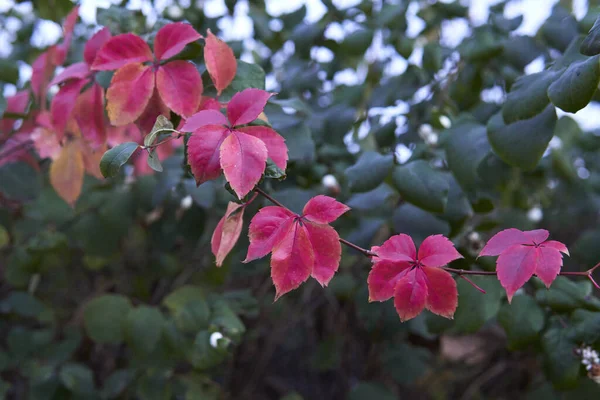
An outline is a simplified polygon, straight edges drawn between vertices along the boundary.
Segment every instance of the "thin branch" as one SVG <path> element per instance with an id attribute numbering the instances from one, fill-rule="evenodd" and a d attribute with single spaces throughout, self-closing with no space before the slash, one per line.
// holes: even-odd
<path id="1" fill-rule="evenodd" d="M 456 269 L 448 267 L 443 267 L 441 268 L 449 272 L 454 273 L 460 276 L 465 275 L 497 275 L 496 271 L 476 271 L 470 270 Z"/>
<path id="2" fill-rule="evenodd" d="M 463 279 L 473 286 L 473 287 L 479 291 L 484 294 L 486 294 L 486 291 L 482 288 L 476 284 L 470 279 L 463 275 L 459 275 L 459 277 Z"/>
<path id="3" fill-rule="evenodd" d="M 184 134 L 179 132 L 180 131 L 173 130 L 173 132 L 178 132 L 179 134 L 175 136 L 170 136 L 162 141 L 156 143 L 151 145 L 145 146 L 139 146 L 143 149 L 149 150 L 150 151 L 161 145 L 166 143 L 172 140 L 181 138 Z"/>
<path id="4" fill-rule="evenodd" d="M 343 244 L 358 251 L 367 257 L 371 257 L 376 256 L 376 253 L 361 247 L 342 238 L 338 240 Z M 292 211 L 287 207 L 275 199 L 259 187 L 257 187 L 253 190 L 259 194 L 260 194 L 272 203 L 289 211 Z"/>

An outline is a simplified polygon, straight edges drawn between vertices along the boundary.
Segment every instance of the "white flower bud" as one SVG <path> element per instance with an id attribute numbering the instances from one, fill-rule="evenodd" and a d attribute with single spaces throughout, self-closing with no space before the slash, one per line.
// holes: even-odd
<path id="1" fill-rule="evenodd" d="M 218 344 L 218 341 L 223 338 L 223 334 L 220 332 L 215 332 L 213 333 L 212 333 L 209 340 L 210 344 L 213 348 L 217 348 Z"/>
<path id="2" fill-rule="evenodd" d="M 193 204 L 193 200 L 191 196 L 189 195 L 185 196 L 187 197 L 182 198 L 180 205 L 181 208 L 185 210 L 189 209 L 192 205 Z"/>

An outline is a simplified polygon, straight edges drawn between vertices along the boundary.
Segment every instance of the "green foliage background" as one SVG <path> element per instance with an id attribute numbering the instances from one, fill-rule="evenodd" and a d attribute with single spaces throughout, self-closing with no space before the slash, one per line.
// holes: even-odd
<path id="1" fill-rule="evenodd" d="M 180 153 L 163 162 L 163 172 L 133 180 L 123 174 L 102 182 L 86 176 L 82 197 L 72 209 L 57 196 L 47 180 L 48 161 L 40 160 L 41 174 L 22 162 L 0 166 L 0 264 L 3 277 L 0 287 L 0 394 L 13 399 L 392 399 L 396 398 L 451 399 L 598 399 L 600 387 L 589 379 L 573 350 L 584 343 L 600 348 L 600 303 L 589 281 L 558 279 L 549 291 L 534 279 L 509 306 L 497 280 L 477 276 L 474 281 L 488 292 L 483 295 L 459 279 L 459 306 L 453 321 L 426 314 L 402 325 L 391 303 L 368 303 L 366 283 L 370 260 L 345 248 L 340 269 L 327 290 L 312 281 L 274 303 L 267 259 L 242 265 L 248 241 L 244 234 L 222 268 L 216 269 L 208 241 L 231 196 L 219 180 L 196 187 Z M 566 270 L 586 270 L 600 260 L 598 217 L 600 205 L 600 135 L 583 130 L 568 114 L 557 118 L 555 106 L 572 113 L 599 99 L 600 5 L 590 0 L 588 14 L 579 22 L 571 14 L 571 1 L 560 1 L 534 37 L 513 34 L 523 20 L 503 17 L 504 1 L 492 7 L 488 23 L 473 28 L 472 34 L 454 49 L 439 41 L 443 22 L 468 15 L 461 2 L 363 1 L 356 7 L 340 10 L 329 0 L 322 1 L 329 11 L 318 22 L 305 23 L 306 7 L 278 17 L 283 29 L 269 30 L 270 17 L 262 0 L 249 0 L 249 14 L 254 23 L 255 40 L 268 51 L 252 52 L 253 63 L 239 61 L 236 79 L 220 98 L 224 101 L 245 87 L 265 87 L 265 74 L 273 73 L 281 90 L 265 109 L 270 124 L 286 138 L 291 162 L 284 181 L 268 180 L 262 184 L 280 201 L 296 211 L 318 192 L 334 195 L 354 209 L 336 224 L 341 236 L 364 247 L 380 243 L 393 233 L 409 233 L 418 243 L 434 232 L 450 236 L 465 257 L 455 268 L 494 270 L 493 259 L 475 259 L 483 241 L 499 228 L 545 228 L 572 250 L 564 265 Z M 22 14 L 13 9 L 0 16 L 2 29 L 11 17 L 23 22 L 14 38 L 12 54 L 0 62 L 1 84 L 18 84 L 17 60 L 30 64 L 41 51 L 29 44 L 34 27 L 42 19 L 61 20 L 73 5 L 69 0 L 34 1 L 33 13 Z M 167 14 L 151 27 L 140 12 L 125 9 L 124 3 L 98 12 L 98 24 L 109 26 L 113 34 L 132 31 L 149 39 L 173 15 Z M 391 59 L 371 60 L 364 55 L 375 37 L 405 59 L 422 47 L 422 66 L 410 65 L 400 76 L 387 74 Z M 201 6 L 192 3 L 181 15 L 199 31 L 219 32 L 216 18 L 207 18 Z M 353 86 L 327 84 L 337 72 L 347 68 L 366 70 L 365 79 Z M 416 39 L 407 37 L 407 8 L 416 2 L 425 27 Z M 328 24 L 352 21 L 358 28 L 339 42 L 323 37 Z M 81 60 L 83 44 L 95 28 L 79 23 L 68 63 Z M 317 62 L 310 56 L 313 46 L 327 47 L 335 55 L 331 62 Z M 409 104 L 392 119 L 380 117 L 379 108 L 395 106 L 401 101 Z M 202 70 L 201 45 L 189 45 L 181 58 L 196 60 Z M 524 67 L 540 56 L 547 67 L 542 72 L 524 76 Z M 496 87 L 504 93 L 500 103 L 482 101 L 482 91 Z M 412 149 L 410 159 L 402 164 L 394 154 L 397 144 Z M 527 216 L 533 207 L 543 211 L 541 222 Z M 360 152 L 350 153 L 345 138 L 348 133 Z M 248 207 L 246 224 L 259 207 L 258 200 Z M 244 47 L 243 42 L 229 42 L 239 58 Z M 205 73 L 205 94 L 215 93 Z M 101 74 L 98 79 L 106 88 L 111 75 Z M 340 186 L 324 185 L 331 173 Z M 415 96 L 419 88 L 429 87 L 428 96 Z M 188 208 L 182 200 L 189 195 L 194 203 Z M 238 2 L 227 0 L 230 14 Z M 224 337 L 211 345 L 217 331 Z M 561 145 L 547 147 L 554 137 Z"/>

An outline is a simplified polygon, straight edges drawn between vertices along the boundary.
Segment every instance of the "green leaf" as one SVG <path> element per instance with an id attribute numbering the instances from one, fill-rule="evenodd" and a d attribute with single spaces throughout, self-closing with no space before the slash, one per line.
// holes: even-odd
<path id="1" fill-rule="evenodd" d="M 72 392 L 83 395 L 90 395 L 95 391 L 92 371 L 85 365 L 77 363 L 67 363 L 61 368 L 59 376 L 63 385 Z"/>
<path id="2" fill-rule="evenodd" d="M 516 122 L 508 125 L 505 124 L 501 113 L 494 115 L 488 123 L 487 128 L 489 141 L 495 153 L 504 161 L 509 164 L 527 170 L 533 170 L 537 165 L 552 138 L 557 119 L 556 112 L 553 106 L 549 105 L 542 113 L 530 119 Z"/>
<path id="3" fill-rule="evenodd" d="M 286 178 L 286 174 L 284 170 L 280 169 L 270 158 L 267 161 L 265 170 L 263 174 L 265 178 L 270 179 L 284 180 Z"/>
<path id="4" fill-rule="evenodd" d="M 229 306 L 226 301 L 219 300 L 212 304 L 212 316 L 210 323 L 222 330 L 223 333 L 232 338 L 239 338 L 245 331 L 245 327 L 243 323 Z"/>
<path id="5" fill-rule="evenodd" d="M 182 286 L 168 296 L 163 300 L 163 304 L 167 307 L 174 316 L 177 327 L 183 331 L 191 333 L 195 333 L 207 327 L 211 313 L 208 305 L 205 299 L 204 294 L 200 288 L 193 286 Z"/>
<path id="6" fill-rule="evenodd" d="M 29 165 L 23 162 L 13 162 L 0 167 L 0 182 L 3 182 L 0 186 L 0 192 L 8 198 L 17 201 L 26 201 L 35 198 L 39 193 L 41 189 L 40 173 L 34 169 Z"/>
<path id="7" fill-rule="evenodd" d="M 340 50 L 345 53 L 352 56 L 363 56 L 365 52 L 371 44 L 373 40 L 374 31 L 370 29 L 359 29 L 347 35 L 341 43 L 340 46 Z"/>
<path id="8" fill-rule="evenodd" d="M 590 281 L 574 281 L 564 277 L 558 277 L 548 290 L 540 284 L 540 288 L 536 292 L 535 296 L 538 303 L 542 306 L 549 307 L 556 312 L 570 312 L 576 309 L 581 308 L 594 311 L 600 311 L 600 301 L 597 297 L 591 296 L 593 287 Z"/>
<path id="9" fill-rule="evenodd" d="M 600 312 L 594 312 L 578 309 L 573 312 L 571 319 L 572 326 L 570 327 L 574 340 L 583 343 L 595 343 L 600 337 Z"/>
<path id="10" fill-rule="evenodd" d="M 551 327 L 546 331 L 541 340 L 544 357 L 544 364 L 547 376 L 552 382 L 555 387 L 559 389 L 566 389 L 576 387 L 579 377 L 580 365 L 580 360 L 576 357 L 573 350 L 580 345 L 572 339 L 569 331 L 563 327 L 556 318 Z"/>
<path id="11" fill-rule="evenodd" d="M 426 160 L 416 160 L 405 165 L 395 167 L 393 174 L 393 180 L 395 185 L 403 199 L 427 211 L 438 213 L 444 212 L 447 202 L 449 187 L 447 178 L 437 171 L 432 168 Z"/>
<path id="12" fill-rule="evenodd" d="M 106 178 L 114 176 L 119 172 L 120 167 L 126 163 L 139 146 L 136 142 L 126 142 L 114 147 L 106 152 L 102 157 L 100 161 L 100 169 L 104 177 Z"/>
<path id="13" fill-rule="evenodd" d="M 410 235 L 416 243 L 420 243 L 428 236 L 436 234 L 442 234 L 446 236 L 449 234 L 450 230 L 449 224 L 426 211 L 409 203 L 405 203 L 396 208 L 392 218 L 394 229 L 396 233 L 404 233 Z"/>
<path id="14" fill-rule="evenodd" d="M 129 344 L 135 349 L 142 353 L 149 354 L 155 349 L 162 335 L 164 320 L 162 313 L 156 308 L 143 305 L 129 311 L 125 324 L 125 331 Z"/>
<path id="15" fill-rule="evenodd" d="M 432 358 L 431 353 L 424 348 L 413 346 L 403 343 L 389 346 L 382 352 L 382 366 L 387 373 L 398 383 L 402 385 L 409 385 L 421 378 L 427 371 Z"/>
<path id="16" fill-rule="evenodd" d="M 349 394 L 348 400 L 392 400 L 397 399 L 396 395 L 389 390 L 384 386 L 378 383 L 365 382 L 361 382 L 351 390 Z"/>
<path id="17" fill-rule="evenodd" d="M 148 165 L 154 170 L 158 172 L 162 172 L 163 171 L 163 167 L 160 161 L 158 154 L 156 150 L 154 150 L 149 153 L 147 160 Z"/>
<path id="18" fill-rule="evenodd" d="M 3 313 L 11 312 L 24 317 L 36 318 L 45 310 L 45 306 L 38 300 L 29 293 L 25 292 L 13 291 L 8 297 L 0 303 L 0 307 Z"/>
<path id="19" fill-rule="evenodd" d="M 17 63 L 12 60 L 4 59 L 0 59 L 0 82 L 10 83 L 16 85 L 19 79 L 19 68 Z M 3 110 L 0 114 L 1 115 L 3 114 Z"/>
<path id="20" fill-rule="evenodd" d="M 288 148 L 288 156 L 290 161 L 299 161 L 305 163 L 311 163 L 315 158 L 315 145 L 309 128 L 305 123 L 301 122 L 296 124 L 279 127 L 273 124 L 277 131 L 286 141 L 286 144 Z"/>
<path id="21" fill-rule="evenodd" d="M 144 139 L 144 146 L 151 146 L 155 141 L 159 134 L 167 132 L 174 132 L 174 126 L 168 118 L 163 115 L 159 115 L 157 118 L 155 123 L 150 133 L 148 133 Z"/>
<path id="22" fill-rule="evenodd" d="M 525 75 L 518 78 L 508 95 L 502 109 L 502 113 L 505 123 L 509 124 L 514 122 L 531 118 L 541 113 L 548 105 L 550 101 L 547 91 L 550 86 L 560 75 L 561 71 L 546 70 L 541 72 L 529 75 Z"/>
<path id="23" fill-rule="evenodd" d="M 106 343 L 117 344 L 123 341 L 124 337 L 124 325 L 131 307 L 129 300 L 122 295 L 108 294 L 96 298 L 90 301 L 85 307 L 83 316 L 84 318 L 84 326 L 89 337 L 94 341 L 98 343 Z"/>
<path id="24" fill-rule="evenodd" d="M 102 397 L 106 399 L 112 399 L 116 398 L 124 391 L 134 378 L 134 372 L 130 370 L 124 369 L 119 369 L 111 373 L 106 380 L 102 389 Z"/>
<path id="25" fill-rule="evenodd" d="M 457 286 L 459 294 L 458 301 L 458 306 L 454 316 L 454 323 L 449 332 L 455 334 L 468 334 L 477 332 L 484 324 L 494 318 L 500 309 L 501 301 L 504 296 L 504 292 L 498 281 L 484 276 L 480 277 L 474 276 L 470 279 L 487 292 L 484 295 L 463 279 L 457 279 Z"/>
<path id="26" fill-rule="evenodd" d="M 544 325 L 544 313 L 532 297 L 525 295 L 515 296 L 511 304 L 505 303 L 500 310 L 498 314 L 498 321 L 507 333 L 508 343 L 509 349 L 514 350 L 522 348 L 538 339 L 539 335 Z"/>
<path id="27" fill-rule="evenodd" d="M 351 191 L 356 192 L 364 192 L 372 190 L 379 186 L 388 175 L 392 168 L 394 160 L 392 154 L 386 155 L 371 151 L 367 151 L 362 154 L 354 165 L 345 170 L 345 175 Z"/>
<path id="28" fill-rule="evenodd" d="M 211 346 L 210 341 L 211 332 L 205 331 L 200 331 L 196 336 L 191 351 L 188 355 L 190 361 L 195 368 L 202 369 L 208 369 L 221 363 L 225 358 L 227 354 L 226 350 Z"/>
<path id="29" fill-rule="evenodd" d="M 576 20 L 572 14 L 560 4 L 556 4 L 553 9 L 551 15 L 542 26 L 540 30 L 543 36 L 551 47 L 558 49 L 560 51 L 565 51 L 574 37 L 578 36 L 578 25 Z"/>
<path id="30" fill-rule="evenodd" d="M 574 63 L 569 66 L 564 73 L 549 86 L 548 91 L 548 96 L 554 105 L 565 111 L 574 113 L 585 107 L 592 99 L 597 89 L 600 78 L 600 56 L 595 56 L 583 61 Z"/>
<path id="31" fill-rule="evenodd" d="M 167 307 L 171 312 L 175 312 L 179 310 L 189 303 L 192 302 L 205 302 L 205 296 L 203 290 L 196 286 L 186 285 L 180 287 L 171 293 L 162 301 L 163 305 Z"/>
<path id="32" fill-rule="evenodd" d="M 265 89 L 265 72 L 258 64 L 250 64 L 240 60 L 237 60 L 237 69 L 236 74 L 232 82 L 222 93 L 219 97 L 219 101 L 225 102 L 230 100 L 234 94 L 248 88 L 252 88 Z"/>
<path id="33" fill-rule="evenodd" d="M 479 181 L 477 170 L 480 163 L 491 150 L 488 140 L 485 126 L 472 122 L 463 124 L 459 124 L 444 132 L 442 137 L 447 159 L 448 166 L 458 182 L 463 189 L 468 192 L 475 190 Z"/>
<path id="34" fill-rule="evenodd" d="M 588 56 L 592 56 L 600 54 L 600 16 L 596 18 L 593 26 L 583 41 L 580 47 L 581 53 Z"/>
<path id="35" fill-rule="evenodd" d="M 65 18 L 74 6 L 71 0 L 56 0 L 52 1 L 42 0 L 33 0 L 33 6 L 40 18 L 45 19 L 51 20 L 55 22 L 60 23 L 63 18 Z"/>

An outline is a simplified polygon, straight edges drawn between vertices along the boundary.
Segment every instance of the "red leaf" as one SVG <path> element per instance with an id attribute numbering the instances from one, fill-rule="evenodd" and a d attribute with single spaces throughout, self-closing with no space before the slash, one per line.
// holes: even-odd
<path id="1" fill-rule="evenodd" d="M 90 66 L 94 63 L 97 54 L 104 44 L 110 40 L 111 36 L 110 31 L 108 27 L 104 27 L 99 31 L 94 34 L 86 43 L 84 49 L 84 59 L 86 64 Z"/>
<path id="2" fill-rule="evenodd" d="M 24 113 L 29 103 L 29 92 L 25 90 L 17 92 L 15 95 L 6 98 L 6 106 L 5 113 Z M 11 132 L 17 119 L 9 118 L 2 118 L 0 121 L 0 134 L 7 134 Z"/>
<path id="3" fill-rule="evenodd" d="M 249 126 L 247 127 L 237 128 L 237 130 L 241 131 L 257 138 L 264 142 L 268 151 L 268 157 L 280 168 L 285 171 L 287 165 L 288 155 L 288 150 L 284 138 L 271 128 L 264 126 Z"/>
<path id="4" fill-rule="evenodd" d="M 375 262 L 370 272 L 367 280 L 369 291 L 369 301 L 385 301 L 391 298 L 394 294 L 395 287 L 399 279 L 400 279 L 407 273 L 411 263 L 407 261 L 392 261 L 383 259 Z"/>
<path id="5" fill-rule="evenodd" d="M 46 96 L 48 84 L 55 70 L 56 65 L 54 61 L 56 54 L 56 47 L 53 46 L 43 53 L 34 61 L 32 65 L 31 88 L 34 94 L 35 99 L 39 103 L 42 110 L 46 110 Z"/>
<path id="6" fill-rule="evenodd" d="M 217 91 L 218 95 L 229 85 L 236 75 L 237 67 L 237 63 L 232 49 L 224 42 L 216 37 L 209 29 L 207 33 L 206 41 L 204 49 L 204 58 L 207 69 Z"/>
<path id="7" fill-rule="evenodd" d="M 311 275 L 323 286 L 327 286 L 337 270 L 341 259 L 341 245 L 339 241 L 339 236 L 336 230 L 329 225 L 307 222 L 304 225 L 308 233 L 311 245 L 314 255 L 314 266 Z"/>
<path id="8" fill-rule="evenodd" d="M 515 292 L 529 280 L 535 272 L 537 264 L 536 248 L 532 246 L 513 245 L 499 255 L 497 262 L 497 275 L 501 284 L 505 289 L 510 303 Z"/>
<path id="9" fill-rule="evenodd" d="M 211 239 L 211 249 L 216 258 L 216 263 L 217 267 L 220 267 L 226 257 L 236 244 L 242 231 L 243 219 L 243 215 L 245 206 L 234 202 L 229 202 L 228 204 L 227 211 L 216 227 Z"/>
<path id="10" fill-rule="evenodd" d="M 156 85 L 162 99 L 167 106 L 177 114 L 184 116 L 188 116 L 193 114 L 198 109 L 203 88 L 200 74 L 193 64 L 182 60 L 177 60 L 164 65 L 158 68 L 156 79 Z"/>
<path id="11" fill-rule="evenodd" d="M 197 113 L 188 118 L 185 123 L 180 130 L 187 132 L 192 132 L 204 126 L 209 125 L 220 125 L 227 126 L 228 122 L 225 116 L 219 111 L 210 109 L 211 110 L 204 110 Z"/>
<path id="12" fill-rule="evenodd" d="M 146 107 L 154 91 L 154 74 L 149 66 L 134 63 L 127 65 L 120 69 L 114 74 L 107 92 L 107 109 L 109 118 L 112 124 L 116 126 L 125 125 L 134 121 L 140 116 Z"/>
<path id="13" fill-rule="evenodd" d="M 552 248 L 569 256 L 569 252 L 567 248 L 563 243 L 556 241 L 547 241 L 543 243 L 543 247 L 547 247 Z"/>
<path id="14" fill-rule="evenodd" d="M 280 243 L 274 247 L 271 259 L 271 276 L 276 289 L 275 301 L 284 294 L 298 287 L 310 277 L 314 264 L 314 255 L 306 228 L 302 224 L 294 223 Z"/>
<path id="15" fill-rule="evenodd" d="M 104 90 L 98 83 L 94 83 L 89 89 L 80 94 L 78 98 L 74 113 L 75 118 L 83 137 L 97 146 L 105 143 L 106 138 L 105 127 L 104 104 Z"/>
<path id="16" fill-rule="evenodd" d="M 303 210 L 303 216 L 307 219 L 314 222 L 324 224 L 330 223 L 334 221 L 350 209 L 349 207 L 328 196 L 323 195 L 319 195 L 310 199 L 306 204 Z"/>
<path id="17" fill-rule="evenodd" d="M 221 146 L 220 153 L 221 166 L 227 180 L 240 199 L 250 192 L 259 181 L 265 168 L 267 159 L 267 149 L 264 143 L 260 140 L 254 137 L 238 131 L 233 131 L 223 142 Z"/>
<path id="18" fill-rule="evenodd" d="M 77 141 L 69 141 L 62 150 L 57 159 L 52 162 L 50 169 L 50 182 L 60 197 L 72 206 L 80 195 L 84 176 L 84 166 L 82 154 Z"/>
<path id="19" fill-rule="evenodd" d="M 141 130 L 141 132 L 149 133 L 152 129 L 155 123 L 158 116 L 162 115 L 169 118 L 170 114 L 169 108 L 165 105 L 160 96 L 157 89 L 155 88 L 151 97 L 146 106 L 144 110 L 136 122 L 136 123 Z M 157 150 L 164 148 L 167 146 L 159 146 Z"/>
<path id="20" fill-rule="evenodd" d="M 64 62 L 71 43 L 73 32 L 79 13 L 79 6 L 75 6 L 69 13 L 65 19 L 63 26 L 63 42 L 57 46 L 57 53 L 56 64 L 61 66 Z"/>
<path id="21" fill-rule="evenodd" d="M 137 35 L 131 33 L 127 33 L 112 37 L 103 45 L 97 53 L 96 57 L 92 66 L 92 70 L 113 70 L 118 69 L 132 63 L 141 63 L 151 61 L 153 57 L 151 50 L 145 41 Z"/>
<path id="22" fill-rule="evenodd" d="M 88 75 L 90 71 L 88 65 L 84 62 L 80 62 L 71 65 L 67 67 L 52 80 L 49 84 L 49 86 L 59 84 L 71 79 L 83 79 Z"/>
<path id="23" fill-rule="evenodd" d="M 412 319 L 422 312 L 427 303 L 428 290 L 425 273 L 419 268 L 414 268 L 407 273 L 396 283 L 394 294 L 394 304 L 397 312 L 402 322 Z"/>
<path id="24" fill-rule="evenodd" d="M 541 229 L 537 229 L 539 230 L 526 231 L 522 232 L 528 237 L 532 244 L 539 244 L 545 241 L 549 236 L 549 232 L 547 230 Z"/>
<path id="25" fill-rule="evenodd" d="M 522 244 L 529 243 L 530 241 L 529 237 L 519 230 L 514 228 L 510 228 L 502 231 L 493 236 L 487 243 L 478 256 L 496 256 L 515 244 Z"/>
<path id="26" fill-rule="evenodd" d="M 294 214 L 282 207 L 271 206 L 261 208 L 257 214 L 253 218 L 249 227 L 249 236 L 250 242 L 247 255 L 244 263 L 263 257 L 272 251 L 273 247 L 279 243 L 283 238 L 293 220 Z"/>
<path id="27" fill-rule="evenodd" d="M 255 120 L 263 110 L 268 100 L 273 94 L 260 89 L 249 88 L 235 94 L 229 102 L 227 106 L 227 115 L 232 126 L 247 124 Z"/>
<path id="28" fill-rule="evenodd" d="M 385 259 L 393 261 L 416 261 L 416 251 L 414 243 L 411 237 L 405 234 L 399 234 L 391 237 L 380 246 L 375 246 L 370 249 L 378 255 L 374 261 L 378 259 Z"/>
<path id="29" fill-rule="evenodd" d="M 59 140 L 62 138 L 63 134 L 75 108 L 76 102 L 81 90 L 87 82 L 84 80 L 73 80 L 63 85 L 52 100 L 51 105 L 52 124 L 54 125 Z"/>
<path id="30" fill-rule="evenodd" d="M 188 161 L 195 178 L 198 185 L 209 180 L 218 178 L 221 173 L 220 150 L 223 142 L 229 133 L 227 129 L 222 126 L 216 125 L 207 125 L 195 131 L 190 137 L 188 141 Z"/>
<path id="31" fill-rule="evenodd" d="M 157 33 L 154 42 L 154 54 L 158 60 L 165 60 L 174 56 L 182 51 L 187 44 L 202 38 L 202 36 L 189 24 L 181 22 L 176 23 L 171 23 L 164 26 Z"/>
<path id="32" fill-rule="evenodd" d="M 446 271 L 440 268 L 424 267 L 422 269 L 427 278 L 428 294 L 426 308 L 435 314 L 452 319 L 458 304 L 458 293 L 456 283 L 452 276 Z"/>
<path id="33" fill-rule="evenodd" d="M 540 246 L 540 247 L 536 249 L 536 260 L 537 264 L 535 269 L 535 273 L 546 286 L 548 288 L 558 275 L 561 269 L 563 263 L 562 256 L 559 251 L 553 248 Z"/>
<path id="34" fill-rule="evenodd" d="M 426 238 L 420 246 L 418 254 L 418 258 L 422 265 L 428 267 L 440 267 L 446 265 L 452 261 L 463 257 L 456 249 L 451 241 L 443 235 L 433 235 Z"/>
<path id="35" fill-rule="evenodd" d="M 26 158 L 29 153 L 29 150 L 34 146 L 28 134 L 18 133 L 11 136 L 0 145 L 0 166 L 2 166 Z"/>

